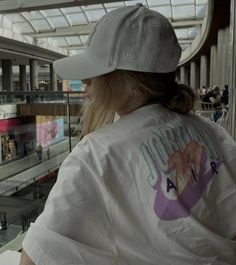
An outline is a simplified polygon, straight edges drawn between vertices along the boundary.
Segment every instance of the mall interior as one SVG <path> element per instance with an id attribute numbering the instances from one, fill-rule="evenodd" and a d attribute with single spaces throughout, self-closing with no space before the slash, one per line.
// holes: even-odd
<path id="1" fill-rule="evenodd" d="M 157 11 L 167 17 L 173 26 L 182 49 L 182 53 L 177 72 L 178 82 L 190 85 L 199 97 L 194 110 L 196 114 L 208 118 L 224 127 L 235 140 L 236 138 L 236 2 L 232 0 L 132 0 L 128 1 L 112 0 L 83 0 L 79 1 L 69 0 L 0 0 L 0 7 L 0 167 L 0 265 L 9 264 L 1 262 L 5 252 L 13 255 L 22 249 L 22 241 L 29 226 L 42 211 L 48 195 L 57 178 L 57 173 L 61 164 L 79 140 L 80 129 L 79 125 L 81 110 L 84 100 L 84 88 L 81 80 L 63 80 L 54 72 L 53 64 L 55 60 L 83 52 L 90 32 L 98 20 L 108 12 L 119 7 L 139 3 Z M 212 104 L 204 100 L 204 96 L 217 87 L 219 88 L 219 93 L 224 96 L 224 101 L 217 109 L 218 118 L 215 116 L 216 110 Z"/>

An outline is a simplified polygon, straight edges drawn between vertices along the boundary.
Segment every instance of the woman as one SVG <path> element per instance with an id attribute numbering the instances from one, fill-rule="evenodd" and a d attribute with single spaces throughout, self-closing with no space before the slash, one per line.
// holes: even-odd
<path id="1" fill-rule="evenodd" d="M 82 79 L 88 92 L 88 104 L 83 117 L 84 137 L 61 166 L 57 181 L 50 194 L 43 212 L 29 230 L 23 243 L 23 251 L 21 265 L 32 264 L 41 265 L 68 264 L 110 265 L 115 264 L 130 265 L 159 264 L 163 265 L 170 264 L 180 265 L 187 264 L 235 264 L 236 243 L 233 239 L 236 234 L 236 215 L 235 211 L 236 191 L 236 178 L 234 169 L 236 144 L 224 129 L 191 113 L 196 97 L 190 88 L 175 82 L 175 71 L 179 61 L 181 50 L 172 27 L 168 20 L 157 12 L 150 10 L 139 4 L 114 10 L 103 17 L 90 34 L 86 51 L 82 55 L 78 55 L 55 62 L 54 66 L 57 73 L 65 79 Z M 104 125 L 115 112 L 121 117 L 116 123 Z M 97 109 L 101 112 L 99 120 L 94 115 Z"/>

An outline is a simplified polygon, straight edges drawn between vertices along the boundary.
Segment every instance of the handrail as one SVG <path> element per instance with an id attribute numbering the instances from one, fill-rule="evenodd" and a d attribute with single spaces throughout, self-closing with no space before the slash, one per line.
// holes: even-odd
<path id="1" fill-rule="evenodd" d="M 3 95 L 63 95 L 74 94 L 82 96 L 86 95 L 85 94 L 85 92 L 81 91 L 44 91 L 41 90 L 37 91 L 0 91 L 0 96 Z"/>

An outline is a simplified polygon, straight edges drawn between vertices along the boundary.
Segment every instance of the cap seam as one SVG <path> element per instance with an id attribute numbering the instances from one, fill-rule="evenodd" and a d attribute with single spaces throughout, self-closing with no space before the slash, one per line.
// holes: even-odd
<path id="1" fill-rule="evenodd" d="M 118 27 L 122 22 L 123 24 L 124 19 L 128 17 L 126 16 L 130 16 L 130 14 L 137 9 L 137 6 L 130 6 L 130 8 L 133 7 L 135 7 L 135 9 L 131 9 L 129 13 L 128 11 L 125 16 L 124 15 L 123 19 L 119 19 L 122 17 L 122 13 L 119 17 L 117 17 L 118 22 L 115 26 L 112 32 L 111 42 L 110 42 L 111 44 L 109 48 L 108 59 L 108 66 L 110 66 L 111 48 L 112 50 L 113 41 L 113 37 L 115 33 L 115 30 L 117 33 L 118 29 Z M 111 66 L 113 65 L 111 62 Z M 113 55 L 114 57 L 114 54 Z"/>

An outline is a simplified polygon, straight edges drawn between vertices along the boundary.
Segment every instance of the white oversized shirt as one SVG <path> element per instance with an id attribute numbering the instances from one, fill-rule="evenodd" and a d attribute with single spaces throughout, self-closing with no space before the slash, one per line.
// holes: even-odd
<path id="1" fill-rule="evenodd" d="M 23 243 L 23 247 L 36 265 L 167 265 L 236 265 L 236 241 L 231 240 L 236 234 L 236 144 L 223 128 L 194 114 L 182 115 L 172 112 L 157 104 L 145 106 L 125 116 L 112 125 L 108 125 L 85 137 L 74 149 L 61 166 L 57 181 L 52 190 L 46 203 L 44 211 L 30 228 Z"/>

